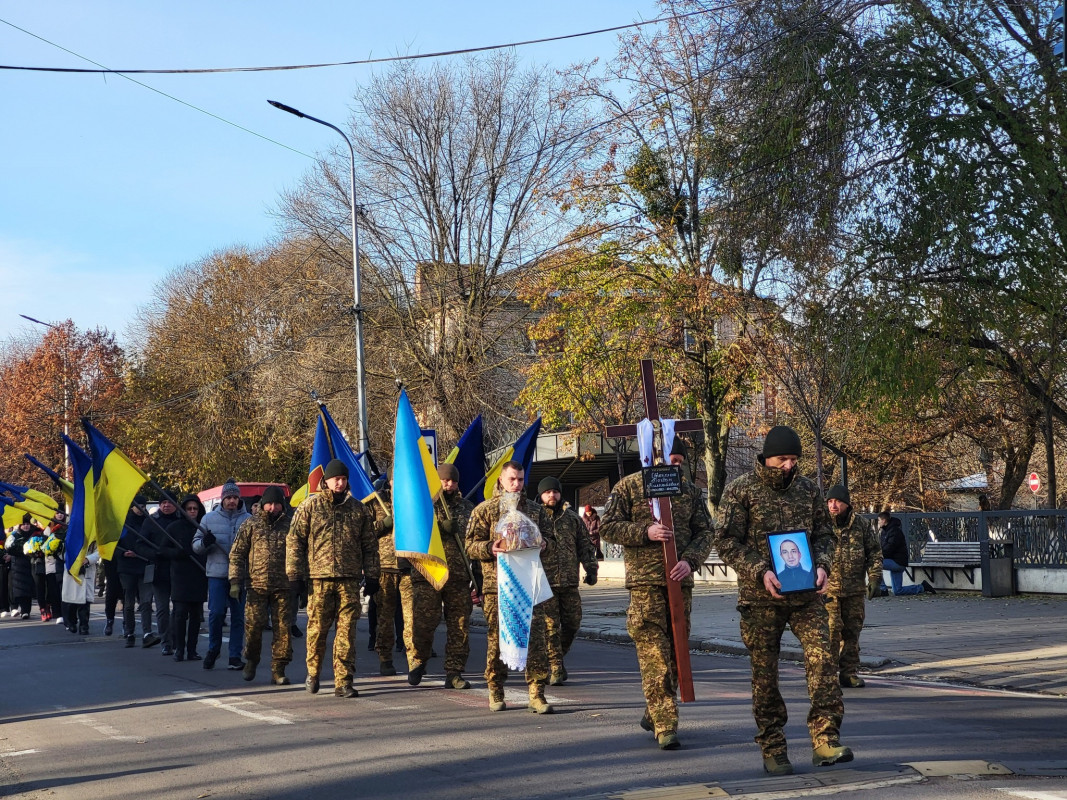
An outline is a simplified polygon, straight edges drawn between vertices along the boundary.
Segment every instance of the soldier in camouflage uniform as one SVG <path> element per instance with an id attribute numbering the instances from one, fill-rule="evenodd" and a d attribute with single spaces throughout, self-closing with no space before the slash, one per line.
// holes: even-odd
<path id="1" fill-rule="evenodd" d="M 391 511 L 391 493 L 384 486 L 377 492 L 383 503 L 374 502 L 370 504 L 374 518 L 374 528 L 377 539 L 381 573 L 379 591 L 374 596 L 374 604 L 377 615 L 376 625 L 375 646 L 380 662 L 380 675 L 393 676 L 397 674 L 393 661 L 393 654 L 396 643 L 396 629 L 394 623 L 396 617 L 397 605 L 400 600 L 400 585 L 402 573 L 411 569 L 407 561 L 397 559 L 394 545 L 393 528 L 393 519 Z"/>
<path id="2" fill-rule="evenodd" d="M 252 681 L 261 655 L 262 635 L 270 614 L 278 621 L 290 620 L 291 611 L 290 585 L 286 573 L 286 542 L 289 529 L 289 520 L 285 513 L 284 497 L 278 486 L 270 486 L 265 490 L 256 513 L 242 524 L 231 547 L 229 565 L 230 594 L 239 596 L 242 587 L 247 586 L 245 622 L 244 680 Z M 285 669 L 292 659 L 290 626 L 281 622 L 274 626 L 272 647 L 271 680 L 272 685 L 289 685 L 290 681 L 285 674 Z"/>
<path id="3" fill-rule="evenodd" d="M 444 662 L 446 688 L 469 689 L 471 684 L 463 677 L 470 651 L 469 625 L 473 607 L 471 595 L 471 575 L 465 552 L 464 537 L 474 505 L 459 492 L 460 473 L 453 464 L 447 463 L 439 467 L 438 473 L 442 483 L 442 494 L 437 506 L 437 517 L 450 577 L 439 594 L 439 604 L 435 610 L 437 614 L 442 607 L 446 626 L 446 645 Z"/>
<path id="4" fill-rule="evenodd" d="M 752 675 L 753 711 L 758 730 L 755 739 L 762 749 L 765 770 L 772 774 L 792 774 L 784 731 L 788 713 L 778 687 L 778 667 L 781 637 L 787 624 L 803 646 L 808 690 L 811 701 L 808 725 L 813 747 L 813 762 L 818 766 L 853 760 L 852 750 L 839 744 L 839 728 L 844 714 L 836 660 L 830 652 L 828 622 L 823 596 L 834 555 L 835 542 L 825 505 L 815 484 L 796 472 L 802 444 L 795 430 L 778 425 L 769 432 L 753 472 L 741 476 L 727 485 L 721 501 L 714 542 L 719 555 L 738 575 L 738 607 L 742 639 L 749 651 Z M 780 595 L 767 538 L 768 532 L 807 530 L 817 575 L 816 590 Z"/>
<path id="5" fill-rule="evenodd" d="M 840 683 L 843 687 L 860 688 L 866 684 L 858 675 L 859 662 L 859 638 L 865 618 L 865 595 L 872 598 L 879 589 L 882 575 L 882 554 L 879 539 L 872 525 L 853 511 L 848 489 L 836 484 L 827 492 L 827 505 L 837 542 L 836 553 L 829 579 L 827 607 L 829 618 L 830 645 L 831 653 L 839 660 L 838 667 Z"/>
<path id="6" fill-rule="evenodd" d="M 653 515 L 650 500 L 645 496 L 642 474 L 638 472 L 626 476 L 615 485 L 607 501 L 600 529 L 602 540 L 623 546 L 626 587 L 631 591 L 626 627 L 636 647 L 646 705 L 640 726 L 653 733 L 660 749 L 671 750 L 681 747 L 678 735 L 677 677 L 667 585 L 667 579 L 681 583 L 687 636 L 690 626 L 693 582 L 692 573 L 701 567 L 711 549 L 712 523 L 701 490 L 688 480 L 683 480 L 683 494 L 671 498 L 674 529 L 665 528 Z M 678 562 L 667 576 L 662 542 L 675 540 Z M 686 462 L 685 445 L 676 437 L 669 462 L 681 466 Z"/>
<path id="7" fill-rule="evenodd" d="M 538 491 L 545 514 L 541 532 L 555 542 L 554 558 L 543 563 L 554 597 L 545 603 L 548 640 L 548 654 L 551 672 L 550 685 L 561 685 L 568 679 L 564 660 L 580 627 L 582 616 L 582 609 L 579 588 L 579 562 L 585 570 L 585 583 L 593 586 L 597 581 L 598 565 L 595 548 L 584 524 L 574 511 L 562 508 L 562 486 L 556 477 L 547 477 L 538 484 Z"/>
<path id="8" fill-rule="evenodd" d="M 379 564 L 378 548 L 370 512 L 348 490 L 348 467 L 335 458 L 323 470 L 326 489 L 310 497 L 301 504 L 294 515 L 287 538 L 286 571 L 292 591 L 302 592 L 304 575 L 313 582 L 308 607 L 306 690 L 313 694 L 318 692 L 320 671 L 330 628 L 336 624 L 336 634 L 333 647 L 335 694 L 342 697 L 355 697 L 359 695 L 353 684 L 355 669 L 355 631 L 361 608 L 359 593 L 361 578 L 368 595 L 378 592 Z"/>
<path id="9" fill-rule="evenodd" d="M 472 512 L 465 537 L 467 555 L 473 561 L 481 561 L 483 578 L 483 612 L 487 625 L 487 663 L 485 675 L 490 694 L 489 705 L 491 711 L 506 710 L 503 687 L 508 675 L 508 667 L 499 659 L 499 628 L 497 584 L 497 555 L 504 551 L 494 539 L 494 529 L 503 513 L 501 499 L 505 493 L 523 493 L 525 471 L 521 462 L 509 461 L 503 467 L 492 497 L 478 505 Z M 544 689 L 549 677 L 544 602 L 534 607 L 528 646 L 527 665 L 525 673 L 530 698 L 529 710 L 541 714 L 551 713 L 553 709 L 544 697 Z M 543 532 L 542 510 L 539 504 L 521 494 L 517 509 L 537 523 Z M 543 536 L 541 558 L 547 560 L 553 557 L 553 543 Z"/>

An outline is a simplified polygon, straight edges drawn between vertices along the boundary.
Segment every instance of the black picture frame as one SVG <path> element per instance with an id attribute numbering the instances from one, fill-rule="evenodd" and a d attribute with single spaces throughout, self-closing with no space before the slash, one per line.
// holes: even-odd
<path id="1" fill-rule="evenodd" d="M 816 567 L 812 550 L 810 536 L 807 530 L 771 531 L 766 534 L 772 566 L 772 570 L 782 587 L 779 591 L 782 595 L 816 590 Z M 784 547 L 788 541 L 793 544 L 793 548 Z M 791 567 L 789 561 L 796 560 L 796 564 Z"/>

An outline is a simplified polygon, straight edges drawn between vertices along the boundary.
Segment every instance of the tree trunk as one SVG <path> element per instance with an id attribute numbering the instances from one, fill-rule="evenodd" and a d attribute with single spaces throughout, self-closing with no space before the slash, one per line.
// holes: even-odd
<path id="1" fill-rule="evenodd" d="M 1054 423 L 1052 408 L 1051 395 L 1045 403 L 1044 441 L 1047 469 L 1047 507 L 1054 510 L 1057 506 L 1057 483 L 1054 438 Z"/>
<path id="2" fill-rule="evenodd" d="M 702 419 L 704 427 L 705 441 L 705 451 L 704 456 L 708 487 L 708 500 L 711 510 L 716 514 L 726 483 L 726 467 L 729 444 L 729 424 L 704 415 Z"/>
<path id="3" fill-rule="evenodd" d="M 821 435 L 822 430 L 820 426 L 819 428 L 813 430 L 815 437 L 815 453 L 817 482 L 820 493 L 825 496 L 824 473 L 824 450 Z"/>
<path id="4" fill-rule="evenodd" d="M 1029 463 L 1036 445 L 1037 420 L 1033 418 L 1027 421 L 1026 435 L 1020 447 L 1008 447 L 1004 453 L 1005 463 L 1005 469 L 997 509 L 1006 510 L 1012 507 L 1013 501 L 1028 473 Z"/>

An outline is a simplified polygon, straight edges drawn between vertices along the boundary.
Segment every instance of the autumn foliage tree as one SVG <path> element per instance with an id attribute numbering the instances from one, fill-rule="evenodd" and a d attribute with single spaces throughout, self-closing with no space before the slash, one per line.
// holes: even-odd
<path id="1" fill-rule="evenodd" d="M 66 427 L 75 441 L 83 440 L 78 418 L 105 416 L 121 408 L 124 389 L 125 358 L 112 333 L 102 329 L 79 331 L 70 319 L 51 327 L 40 340 L 28 339 L 13 343 L 0 366 L 0 465 L 0 474 L 7 481 L 31 485 L 46 491 L 53 488 L 47 478 L 22 457 L 27 452 L 61 473 L 64 460 L 64 447 L 60 437 Z M 114 430 L 114 425 L 102 424 L 100 428 L 110 435 Z"/>

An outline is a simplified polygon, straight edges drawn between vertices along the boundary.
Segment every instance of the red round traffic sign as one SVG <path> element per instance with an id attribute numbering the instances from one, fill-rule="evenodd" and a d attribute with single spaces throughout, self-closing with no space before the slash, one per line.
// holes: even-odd
<path id="1" fill-rule="evenodd" d="M 1039 476 L 1036 472 L 1032 472 L 1028 477 L 1028 483 L 1029 487 L 1033 493 L 1037 493 L 1041 487 L 1041 481 Z"/>

